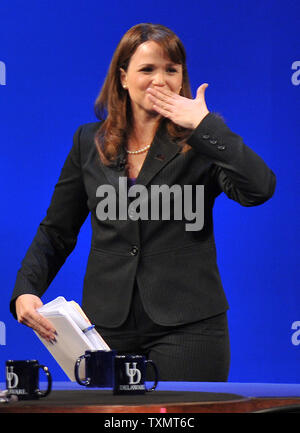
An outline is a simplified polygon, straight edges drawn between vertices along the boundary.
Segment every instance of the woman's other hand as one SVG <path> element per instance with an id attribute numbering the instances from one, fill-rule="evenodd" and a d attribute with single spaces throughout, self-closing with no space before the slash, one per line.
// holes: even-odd
<path id="1" fill-rule="evenodd" d="M 43 304 L 40 298 L 34 295 L 30 294 L 19 295 L 15 302 L 17 318 L 19 322 L 28 326 L 35 330 L 39 335 L 49 341 L 56 341 L 55 337 L 56 331 L 52 324 L 49 321 L 36 311 L 39 307 L 40 308 Z"/>

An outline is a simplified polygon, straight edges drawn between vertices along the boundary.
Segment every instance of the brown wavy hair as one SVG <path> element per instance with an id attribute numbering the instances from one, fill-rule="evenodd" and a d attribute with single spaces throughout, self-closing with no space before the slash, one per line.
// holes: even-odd
<path id="1" fill-rule="evenodd" d="M 121 148 L 127 141 L 132 124 L 132 117 L 129 93 L 121 86 L 120 72 L 120 68 L 127 70 L 131 58 L 138 46 L 147 41 L 154 41 L 158 43 L 172 62 L 182 65 L 183 79 L 180 94 L 185 97 L 192 98 L 188 74 L 186 64 L 186 53 L 183 45 L 181 41 L 173 31 L 166 27 L 161 25 L 148 23 L 142 23 L 134 26 L 127 31 L 122 38 L 117 47 L 112 58 L 108 72 L 101 90 L 95 102 L 95 113 L 98 119 L 103 120 L 95 136 L 95 141 L 100 158 L 105 165 L 109 165 L 118 157 Z M 164 119 L 166 122 L 166 127 L 170 136 L 178 141 L 182 146 L 183 153 L 191 147 L 184 142 L 191 131 L 175 124 L 168 119 Z"/>

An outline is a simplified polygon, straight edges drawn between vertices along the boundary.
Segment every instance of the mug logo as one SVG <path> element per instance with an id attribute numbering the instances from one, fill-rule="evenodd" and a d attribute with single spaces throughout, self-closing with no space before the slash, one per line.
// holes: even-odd
<path id="1" fill-rule="evenodd" d="M 132 363 L 133 367 L 134 368 L 130 368 L 130 363 L 125 363 L 126 373 L 129 378 L 129 384 L 131 385 L 139 383 L 141 379 L 141 371 L 136 367 L 137 363 L 135 362 Z M 137 376 L 135 380 L 134 379 L 135 376 Z"/>
<path id="2" fill-rule="evenodd" d="M 13 389 L 11 388 L 16 388 L 18 384 L 19 380 L 17 374 L 13 372 L 13 367 L 11 366 L 6 368 L 6 375 L 8 384 L 8 388 Z"/>

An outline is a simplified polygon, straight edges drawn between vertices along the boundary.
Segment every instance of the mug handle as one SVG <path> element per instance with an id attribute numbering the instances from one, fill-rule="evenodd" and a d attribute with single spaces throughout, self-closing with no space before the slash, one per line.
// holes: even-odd
<path id="1" fill-rule="evenodd" d="M 152 387 L 147 389 L 148 388 L 145 388 L 147 392 L 150 392 L 155 390 L 157 386 L 159 378 L 158 374 L 158 370 L 155 363 L 151 360 L 145 360 L 146 366 L 150 364 L 153 369 L 155 374 L 154 383 Z"/>
<path id="2" fill-rule="evenodd" d="M 45 397 L 51 392 L 52 386 L 52 378 L 49 370 L 48 367 L 47 367 L 43 365 L 38 365 L 38 368 L 41 368 L 45 373 L 47 377 L 48 385 L 47 390 L 45 391 L 37 390 L 37 394 L 41 397 Z"/>
<path id="3" fill-rule="evenodd" d="M 75 364 L 74 371 L 75 376 L 77 383 L 83 386 L 88 386 L 90 383 L 91 378 L 87 378 L 83 380 L 80 379 L 79 374 L 79 370 L 80 364 L 83 359 L 85 359 L 91 355 L 87 354 L 83 354 L 85 355 L 81 355 L 77 360 Z"/>

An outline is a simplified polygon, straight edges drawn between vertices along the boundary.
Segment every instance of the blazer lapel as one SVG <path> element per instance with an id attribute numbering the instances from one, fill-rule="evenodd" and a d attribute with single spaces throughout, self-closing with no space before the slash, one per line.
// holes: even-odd
<path id="1" fill-rule="evenodd" d="M 181 148 L 178 144 L 171 140 L 164 128 L 161 124 L 154 138 L 145 160 L 137 178 L 136 183 L 146 186 L 161 169 L 167 164 L 180 152 Z M 114 163 L 109 166 L 101 165 L 101 167 L 109 183 L 113 185 L 117 193 L 119 193 L 119 177 L 126 177 L 126 172 L 125 168 L 126 160 L 126 154 L 124 149 L 122 149 L 120 155 Z"/>
<path id="2" fill-rule="evenodd" d="M 109 183 L 114 186 L 115 189 L 118 194 L 119 192 L 119 178 L 122 177 L 126 177 L 126 169 L 125 171 L 126 157 L 125 150 L 123 149 L 122 148 L 121 152 L 116 161 L 108 166 L 101 164 L 101 167 Z"/>
<path id="3" fill-rule="evenodd" d="M 146 186 L 160 170 L 174 158 L 180 151 L 181 147 L 169 138 L 168 134 L 160 127 L 152 143 L 138 176 L 136 182 L 137 184 L 141 184 Z"/>

